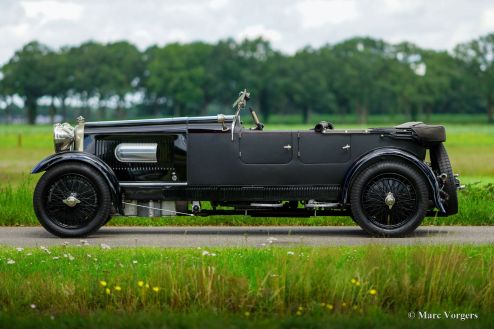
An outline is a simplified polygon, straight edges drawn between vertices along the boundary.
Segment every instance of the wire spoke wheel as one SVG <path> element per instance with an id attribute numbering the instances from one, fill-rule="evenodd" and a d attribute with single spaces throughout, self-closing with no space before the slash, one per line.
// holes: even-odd
<path id="1" fill-rule="evenodd" d="M 416 214 L 418 207 L 417 193 L 412 183 L 404 176 L 394 173 L 384 173 L 374 177 L 365 184 L 361 196 L 362 209 L 367 218 L 374 224 L 379 227 L 386 229 L 392 229 L 404 225 Z"/>
<path id="2" fill-rule="evenodd" d="M 108 184 L 104 177 L 90 165 L 76 161 L 67 161 L 54 166 L 46 171 L 37 183 L 33 196 L 33 205 L 34 211 L 41 225 L 52 234 L 62 237 L 82 237 L 97 231 L 111 217 L 112 199 Z"/>
<path id="3" fill-rule="evenodd" d="M 65 174 L 54 180 L 48 189 L 45 195 L 45 206 L 47 216 L 57 225 L 64 228 L 75 229 L 84 227 L 92 221 L 98 212 L 99 206 L 99 202 L 97 189 L 93 183 L 87 178 L 78 174 Z"/>
<path id="4" fill-rule="evenodd" d="M 368 167 L 357 175 L 351 187 L 350 196 L 350 207 L 356 223 L 373 236 L 400 237 L 412 233 L 420 224 L 426 215 L 430 205 L 430 194 L 427 179 L 420 169 L 411 163 L 393 159 L 385 159 Z"/>

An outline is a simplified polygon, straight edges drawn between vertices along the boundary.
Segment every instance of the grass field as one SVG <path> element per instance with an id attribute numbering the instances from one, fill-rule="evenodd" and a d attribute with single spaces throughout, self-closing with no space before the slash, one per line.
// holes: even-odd
<path id="1" fill-rule="evenodd" d="M 256 328 L 464 328 L 488 328 L 494 322 L 494 246 L 437 246 L 387 247 L 383 246 L 314 248 L 289 247 L 191 249 L 155 249 L 151 248 L 107 249 L 105 245 L 25 249 L 0 247 L 0 328 Z M 494 127 L 480 124 L 460 125 L 464 118 L 447 126 L 448 139 L 446 144 L 455 171 L 462 174 L 462 183 L 467 183 L 467 189 L 460 192 L 460 214 L 446 218 L 427 218 L 423 224 L 493 225 L 494 221 Z M 52 152 L 51 126 L 0 126 L 0 225 L 38 225 L 32 209 L 32 192 L 39 175 L 33 176 L 27 174 L 37 162 Z M 349 217 L 285 218 L 253 218 L 242 216 L 214 217 L 112 218 L 111 225 L 355 225 Z M 479 319 L 469 320 L 453 319 L 429 320 L 408 318 L 409 311 L 448 314 L 476 314 Z M 306 129 L 310 127 L 285 122 L 284 126 L 268 124 L 269 129 Z M 380 126 L 384 119 L 373 119 L 371 126 Z M 337 125 L 352 129 L 356 125 Z M 273 118 L 271 122 L 282 122 L 280 118 Z M 443 117 L 432 118 L 441 122 Z"/>
<path id="2" fill-rule="evenodd" d="M 227 225 L 231 226 L 254 225 L 307 225 L 311 226 L 324 225 L 356 225 L 349 217 L 320 217 L 298 218 L 263 218 L 244 216 L 213 216 L 207 217 L 168 216 L 159 218 L 115 217 L 107 225 L 138 225 L 142 226 L 197 225 L 203 226 L 208 225 Z M 494 184 L 490 183 L 483 184 L 479 183 L 467 185 L 465 190 L 459 191 L 460 213 L 450 217 L 429 217 L 424 220 L 424 225 L 494 225 Z M 8 185 L 0 186 L 0 226 L 38 225 L 32 206 L 32 195 L 35 179 L 28 179 L 24 183 L 14 186 Z"/>
<path id="3" fill-rule="evenodd" d="M 107 249 L 103 247 L 72 246 L 30 249 L 0 248 L 0 302 L 0 328 L 69 328 L 88 327 L 126 328 L 175 327 L 215 328 L 224 327 L 318 328 L 339 327 L 349 328 L 366 327 L 437 327 L 484 326 L 493 320 L 494 298 L 494 246 L 439 246 L 387 247 L 375 245 L 366 247 L 282 248 L 156 249 L 149 248 L 127 249 Z M 451 319 L 442 321 L 410 320 L 407 315 L 409 311 L 477 314 L 478 320 Z"/>
<path id="4" fill-rule="evenodd" d="M 449 124 L 447 128 L 447 140 L 446 144 L 455 172 L 461 173 L 462 183 L 470 184 L 466 190 L 460 192 L 460 215 L 448 218 L 428 218 L 424 223 L 437 225 L 448 224 L 491 225 L 494 221 L 494 127 L 487 125 L 469 125 Z M 40 175 L 28 175 L 34 165 L 46 156 L 53 153 L 51 126 L 30 126 L 0 126 L 0 205 L 0 225 L 37 225 L 32 208 L 32 191 L 36 182 Z M 168 217 L 162 220 L 151 219 L 119 218 L 110 221 L 111 225 L 280 225 L 354 225 L 350 219 L 325 217 L 317 218 L 253 218 L 241 216 L 225 217 L 217 217 L 206 218 Z M 271 129 L 308 129 L 307 125 L 273 125 L 267 127 Z M 355 128 L 355 125 L 345 125 L 344 128 Z"/>

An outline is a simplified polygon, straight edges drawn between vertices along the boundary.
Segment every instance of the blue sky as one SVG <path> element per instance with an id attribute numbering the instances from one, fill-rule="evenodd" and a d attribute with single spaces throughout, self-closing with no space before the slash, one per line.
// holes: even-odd
<path id="1" fill-rule="evenodd" d="M 239 39 L 261 35 L 272 42 L 275 48 L 291 53 L 300 48 L 309 45 L 316 47 L 328 43 L 334 43 L 353 36 L 360 35 L 382 38 L 390 42 L 411 41 L 423 47 L 438 49 L 451 49 L 457 43 L 467 41 L 480 35 L 494 31 L 494 1 L 480 0 L 295 0 L 291 1 L 271 0 L 252 0 L 246 1 L 224 0 L 56 0 L 0 0 L 0 64 L 6 62 L 13 53 L 24 44 L 35 39 L 55 48 L 64 45 L 73 45 L 90 39 L 104 42 L 126 39 L 143 49 L 152 44 L 163 44 L 176 41 L 185 42 L 200 40 L 212 42 L 228 37 Z"/>

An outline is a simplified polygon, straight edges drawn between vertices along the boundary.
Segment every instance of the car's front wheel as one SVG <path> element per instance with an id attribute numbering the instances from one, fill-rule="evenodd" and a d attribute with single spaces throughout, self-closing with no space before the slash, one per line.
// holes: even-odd
<path id="1" fill-rule="evenodd" d="M 43 227 L 53 234 L 62 237 L 76 237 L 88 235 L 101 227 L 109 217 L 112 205 L 110 193 L 106 182 L 102 176 L 91 167 L 82 163 L 71 162 L 61 164 L 47 171 L 40 179 L 35 189 L 33 199 L 34 210 L 39 221 Z"/>
<path id="2" fill-rule="evenodd" d="M 351 210 L 355 221 L 366 231 L 372 235 L 395 237 L 410 234 L 419 226 L 426 214 L 429 200 L 429 195 L 427 183 L 423 175 L 415 168 L 404 162 L 390 160 L 386 160 L 375 164 L 361 172 L 355 179 L 352 185 L 350 194 Z"/>

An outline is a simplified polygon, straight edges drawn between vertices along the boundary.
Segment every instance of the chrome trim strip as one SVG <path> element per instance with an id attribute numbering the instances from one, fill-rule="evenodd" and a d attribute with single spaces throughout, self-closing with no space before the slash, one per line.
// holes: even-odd
<path id="1" fill-rule="evenodd" d="M 86 123 L 86 127 L 96 127 L 119 126 L 135 126 L 140 125 L 173 124 L 206 123 L 219 123 L 221 124 L 225 122 L 233 121 L 235 116 L 233 115 L 223 115 L 210 116 L 187 117 L 167 118 L 135 120 L 104 121 L 94 122 L 90 122 Z"/>
<path id="2" fill-rule="evenodd" d="M 185 182 L 180 182 L 176 183 L 170 182 L 120 182 L 120 186 L 125 187 L 156 187 L 177 186 L 186 186 L 189 185 Z"/>

